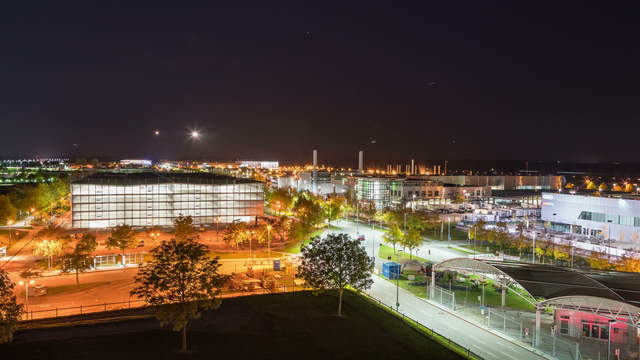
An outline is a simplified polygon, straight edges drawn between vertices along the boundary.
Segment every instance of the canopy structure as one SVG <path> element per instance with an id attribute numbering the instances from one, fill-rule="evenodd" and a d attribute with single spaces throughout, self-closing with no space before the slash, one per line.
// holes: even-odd
<path id="1" fill-rule="evenodd" d="M 558 308 L 572 309 L 593 312 L 609 316 L 624 315 L 636 325 L 640 311 L 640 274 L 611 271 L 583 270 L 548 265 L 498 261 L 479 260 L 467 258 L 453 258 L 434 265 L 434 271 L 451 270 L 458 270 L 493 276 L 498 279 L 507 278 L 520 285 L 532 298 L 539 299 L 536 304 L 540 307 L 552 306 Z"/>

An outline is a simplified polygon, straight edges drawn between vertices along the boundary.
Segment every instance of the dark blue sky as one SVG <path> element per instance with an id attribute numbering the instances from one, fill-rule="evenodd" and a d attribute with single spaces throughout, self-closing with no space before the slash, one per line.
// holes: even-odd
<path id="1" fill-rule="evenodd" d="M 209 157 L 218 159 L 267 158 L 285 162 L 310 159 L 311 149 L 318 148 L 323 163 L 355 158 L 355 152 L 362 147 L 370 160 L 463 158 L 583 161 L 636 161 L 638 124 L 640 117 L 639 9 L 616 7 L 600 1 L 596 8 L 580 2 L 516 2 L 464 1 L 409 5 L 393 2 L 345 2 L 335 7 L 326 2 L 255 2 L 262 6 L 212 7 L 217 2 L 97 2 L 13 2 L 24 8 L 0 6 L 0 156 L 37 155 L 198 158 Z M 195 144 L 186 135 L 191 127 L 200 129 L 204 137 Z M 153 129 L 160 129 L 162 135 L 154 140 Z"/>

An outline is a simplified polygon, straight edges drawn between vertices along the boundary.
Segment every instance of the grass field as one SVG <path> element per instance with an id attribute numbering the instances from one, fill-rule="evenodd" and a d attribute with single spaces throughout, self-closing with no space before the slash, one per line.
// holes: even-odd
<path id="1" fill-rule="evenodd" d="M 217 358 L 242 359 L 462 359 L 458 355 L 435 342 L 416 326 L 413 326 L 368 300 L 349 292 L 345 293 L 343 308 L 344 317 L 335 316 L 337 301 L 336 296 L 327 294 L 315 296 L 310 292 L 288 294 L 278 294 L 225 299 L 220 309 L 203 313 L 201 318 L 191 323 L 189 335 L 190 353 L 182 354 L 177 352 L 180 339 L 179 334 L 160 327 L 155 319 L 140 319 L 121 322 L 99 323 L 58 328 L 18 331 L 12 344 L 0 345 L 1 358 L 14 359 L 93 359 L 212 359 Z"/>
<path id="2" fill-rule="evenodd" d="M 415 252 L 411 257 L 407 250 L 406 253 L 397 248 L 395 256 L 392 247 L 383 244 L 379 246 L 378 256 L 386 261 L 392 261 L 397 262 L 401 260 L 409 260 L 410 258 L 416 260 L 423 262 L 432 262 L 426 259 L 415 255 Z M 389 256 L 391 259 L 389 260 Z"/>

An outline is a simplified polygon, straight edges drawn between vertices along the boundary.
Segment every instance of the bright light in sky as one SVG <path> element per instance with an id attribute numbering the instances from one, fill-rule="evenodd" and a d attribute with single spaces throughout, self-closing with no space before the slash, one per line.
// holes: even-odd
<path id="1" fill-rule="evenodd" d="M 160 133 L 160 131 L 159 130 L 155 130 L 154 133 L 155 135 L 159 135 Z"/>
<path id="2" fill-rule="evenodd" d="M 193 131 L 192 130 L 190 136 L 195 139 L 199 137 L 200 135 L 200 133 L 196 130 Z"/>

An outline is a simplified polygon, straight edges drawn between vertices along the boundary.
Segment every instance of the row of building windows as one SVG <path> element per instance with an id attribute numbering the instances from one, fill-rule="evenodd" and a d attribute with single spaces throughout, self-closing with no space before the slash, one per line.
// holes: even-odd
<path id="1" fill-rule="evenodd" d="M 408 191 L 408 194 L 409 198 L 413 197 L 414 195 L 417 197 L 439 197 L 439 193 L 441 193 L 437 190 L 433 191 L 430 190 L 426 191 L 422 190 L 424 191 Z M 400 196 L 400 191 L 398 191 L 398 195 L 396 196 Z"/>
<path id="2" fill-rule="evenodd" d="M 216 209 L 253 207 L 262 206 L 263 201 L 248 200 L 246 201 L 231 201 L 207 202 L 176 202 L 172 203 L 168 202 L 148 203 L 124 203 L 72 204 L 72 212 L 95 211 L 106 211 L 129 210 L 145 210 L 200 209 Z"/>
<path id="3" fill-rule="evenodd" d="M 607 222 L 620 225 L 640 227 L 640 217 L 634 216 L 629 216 L 609 214 L 595 212 L 585 211 L 581 211 L 577 219 L 599 222 Z"/>

